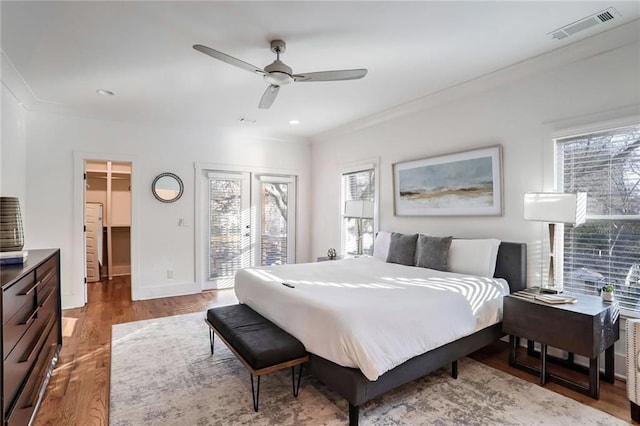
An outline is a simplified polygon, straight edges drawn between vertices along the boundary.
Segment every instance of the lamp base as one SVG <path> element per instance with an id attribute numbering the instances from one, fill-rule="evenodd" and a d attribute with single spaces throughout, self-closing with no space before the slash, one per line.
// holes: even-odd
<path id="1" fill-rule="evenodd" d="M 562 293 L 562 289 L 560 289 L 553 287 L 541 287 L 540 290 L 541 293 L 545 293 L 556 294 Z"/>

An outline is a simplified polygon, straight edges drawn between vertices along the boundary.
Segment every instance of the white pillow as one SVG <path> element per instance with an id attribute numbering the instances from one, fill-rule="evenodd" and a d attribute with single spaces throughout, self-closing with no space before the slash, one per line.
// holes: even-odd
<path id="1" fill-rule="evenodd" d="M 492 278 L 494 274 L 498 250 L 501 241 L 496 239 L 453 239 L 449 251 L 449 256 L 448 265 L 451 272 L 487 277 Z"/>
<path id="2" fill-rule="evenodd" d="M 373 256 L 381 260 L 386 262 L 388 255 L 391 239 L 391 233 L 383 231 L 379 231 L 376 236 L 374 243 Z"/>

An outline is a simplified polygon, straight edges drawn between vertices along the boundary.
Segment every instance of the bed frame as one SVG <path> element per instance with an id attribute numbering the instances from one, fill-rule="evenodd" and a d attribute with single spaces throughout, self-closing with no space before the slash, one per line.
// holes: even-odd
<path id="1" fill-rule="evenodd" d="M 413 358 L 381 375 L 376 381 L 371 381 L 366 378 L 359 369 L 343 367 L 316 355 L 310 353 L 309 367 L 312 374 L 331 389 L 347 400 L 349 404 L 349 426 L 357 426 L 359 419 L 359 407 L 366 402 L 373 399 L 390 390 L 429 374 L 450 363 L 455 368 L 457 360 L 501 338 L 504 335 L 501 322 Z M 509 284 L 511 293 L 526 288 L 527 264 L 527 248 L 525 243 L 516 243 L 502 242 L 499 248 L 494 277 L 506 279 Z M 457 373 L 453 371 L 454 378 Z"/>

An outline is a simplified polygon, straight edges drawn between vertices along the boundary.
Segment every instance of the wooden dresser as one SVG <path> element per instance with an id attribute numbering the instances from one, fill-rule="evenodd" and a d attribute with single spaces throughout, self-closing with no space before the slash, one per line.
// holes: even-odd
<path id="1" fill-rule="evenodd" d="M 1 372 L 2 379 L 1 386 L 3 425 L 12 426 L 23 426 L 31 423 L 42 399 L 62 344 L 60 286 L 60 252 L 58 249 L 28 250 L 28 261 L 21 265 L 1 265 L 0 276 L 2 287 L 2 346 L 3 360 Z"/>

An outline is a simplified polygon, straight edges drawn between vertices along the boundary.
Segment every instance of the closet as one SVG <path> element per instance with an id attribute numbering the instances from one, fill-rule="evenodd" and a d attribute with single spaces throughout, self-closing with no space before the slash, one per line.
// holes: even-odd
<path id="1" fill-rule="evenodd" d="M 107 161 L 86 161 L 85 166 L 86 176 L 85 203 L 87 282 L 98 281 L 103 278 L 112 279 L 113 276 L 130 275 L 131 269 L 130 235 L 131 217 L 131 164 Z"/>

